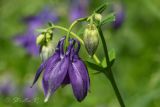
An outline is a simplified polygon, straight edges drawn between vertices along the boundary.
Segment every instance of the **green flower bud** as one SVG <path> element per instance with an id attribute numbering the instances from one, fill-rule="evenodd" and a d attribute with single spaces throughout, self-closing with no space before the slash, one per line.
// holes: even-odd
<path id="1" fill-rule="evenodd" d="M 101 22 L 102 18 L 102 15 L 97 13 L 96 12 L 94 17 L 96 21 Z"/>
<path id="2" fill-rule="evenodd" d="M 92 55 L 96 52 L 99 42 L 99 34 L 95 25 L 93 24 L 89 24 L 85 30 L 84 33 L 83 38 L 86 49 L 89 55 L 94 56 Z"/>
<path id="3" fill-rule="evenodd" d="M 43 61 L 44 61 L 50 57 L 54 50 L 53 43 L 51 40 L 47 45 L 43 45 L 41 48 L 41 51 L 40 56 Z"/>
<path id="4" fill-rule="evenodd" d="M 52 39 L 52 35 L 51 34 L 47 32 L 46 35 L 46 42 L 48 42 Z"/>
<path id="5" fill-rule="evenodd" d="M 40 34 L 36 39 L 36 44 L 38 45 L 42 45 L 44 43 L 45 39 L 45 35 L 44 34 Z"/>

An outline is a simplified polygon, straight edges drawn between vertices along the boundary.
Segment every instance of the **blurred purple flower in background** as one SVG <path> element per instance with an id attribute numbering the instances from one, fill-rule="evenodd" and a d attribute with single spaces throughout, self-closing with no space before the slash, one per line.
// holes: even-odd
<path id="1" fill-rule="evenodd" d="M 85 17 L 87 14 L 89 2 L 89 0 L 71 0 L 70 15 L 70 21 L 72 22 L 77 19 L 80 18 Z"/>
<path id="2" fill-rule="evenodd" d="M 41 11 L 38 15 L 25 17 L 23 20 L 24 23 L 27 24 L 28 29 L 27 30 L 25 33 L 18 35 L 15 37 L 14 38 L 15 42 L 25 48 L 29 54 L 34 55 L 38 55 L 39 53 L 39 48 L 36 44 L 36 37 L 38 34 L 37 32 L 36 34 L 36 29 L 40 28 L 41 27 L 48 22 L 55 22 L 59 19 L 58 18 L 57 14 L 53 12 L 50 8 L 45 8 L 45 9 Z"/>
<path id="3" fill-rule="evenodd" d="M 69 42 L 70 44 L 66 52 L 64 52 L 64 44 L 65 38 L 63 37 L 59 42 L 56 49 L 55 53 L 46 61 L 42 63 L 35 76 L 35 78 L 33 84 L 33 86 L 38 79 L 42 71 L 45 70 L 44 73 L 42 82 L 44 90 L 45 96 L 45 102 L 49 100 L 50 95 L 54 93 L 60 86 L 65 85 L 69 83 L 71 83 L 73 91 L 74 94 L 78 101 L 82 101 L 86 96 L 89 89 L 90 83 L 90 81 L 87 68 L 86 67 L 82 60 L 80 59 L 78 55 L 80 47 L 80 43 L 76 40 L 72 39 L 71 38 Z M 75 43 L 79 44 L 78 45 L 78 46 L 75 50 Z"/>
<path id="4" fill-rule="evenodd" d="M 33 87 L 31 88 L 29 84 L 25 86 L 24 85 L 23 94 L 23 98 L 30 100 L 33 100 L 34 99 L 36 95 L 38 90 L 37 87 Z"/>
<path id="5" fill-rule="evenodd" d="M 13 83 L 9 80 L 8 79 L 3 82 L 1 82 L 0 87 L 0 95 L 2 96 L 6 96 L 4 97 L 8 96 L 11 96 L 15 94 L 15 87 Z"/>
<path id="6" fill-rule="evenodd" d="M 122 3 L 114 3 L 112 7 L 112 9 L 115 14 L 115 18 L 116 18 L 114 22 L 113 23 L 113 28 L 116 29 L 120 28 L 122 25 L 124 21 L 125 15 L 124 8 Z"/>

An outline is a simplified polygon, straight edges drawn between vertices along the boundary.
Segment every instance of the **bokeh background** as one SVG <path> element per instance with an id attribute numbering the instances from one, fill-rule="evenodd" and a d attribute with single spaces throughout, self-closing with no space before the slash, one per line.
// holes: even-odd
<path id="1" fill-rule="evenodd" d="M 58 19 L 54 21 L 54 23 L 61 26 L 68 27 L 75 18 L 91 14 L 94 9 L 101 4 L 106 3 L 110 3 L 103 15 L 105 16 L 111 12 L 118 14 L 117 17 L 118 25 L 114 25 L 115 23 L 104 25 L 103 28 L 106 40 L 110 50 L 114 49 L 116 53 L 116 59 L 113 68 L 114 76 L 123 98 L 126 104 L 126 107 L 159 107 L 160 103 L 160 12 L 160 0 L 136 0 L 132 1 L 128 0 L 81 0 L 0 0 L 0 107 L 76 107 L 120 107 L 112 87 L 110 83 L 103 74 L 94 74 L 95 70 L 89 69 L 89 72 L 91 80 L 91 88 L 89 94 L 82 103 L 77 102 L 73 95 L 70 85 L 63 88 L 59 88 L 53 96 L 49 99 L 48 103 L 44 103 L 44 97 L 40 78 L 37 85 L 32 89 L 29 88 L 32 82 L 37 69 L 41 62 L 40 57 L 29 52 L 21 45 L 16 43 L 14 38 L 18 35 L 23 37 L 25 32 L 28 32 L 30 25 L 26 22 L 23 21 L 28 19 L 25 17 L 35 16 L 39 14 L 46 8 Z M 58 39 L 66 33 L 61 31 L 56 31 L 54 35 L 55 45 Z M 101 44 L 101 42 L 96 53 L 102 61 L 104 56 Z M 84 48 L 82 48 L 80 54 L 81 57 L 85 60 L 90 60 Z M 80 28 L 84 27 L 84 24 L 80 24 L 73 30 L 76 34 Z M 39 27 L 42 28 L 47 26 L 47 20 Z M 83 37 L 81 33 L 79 37 Z M 37 34 L 35 29 L 34 34 Z M 76 11 L 74 14 L 73 10 Z"/>

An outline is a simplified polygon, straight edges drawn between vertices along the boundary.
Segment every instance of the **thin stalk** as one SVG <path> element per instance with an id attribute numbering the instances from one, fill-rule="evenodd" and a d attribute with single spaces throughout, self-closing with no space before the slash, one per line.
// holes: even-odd
<path id="1" fill-rule="evenodd" d="M 66 46 L 68 46 L 68 41 L 70 33 L 71 32 L 73 27 L 78 23 L 82 21 L 84 21 L 88 18 L 87 17 L 85 18 L 80 18 L 74 21 L 70 26 L 66 37 L 66 41 L 64 42 L 66 42 Z"/>
<path id="2" fill-rule="evenodd" d="M 105 70 L 107 71 L 103 73 L 105 74 L 105 75 L 110 81 L 114 90 L 118 100 L 121 106 L 121 107 L 125 107 L 125 105 L 121 95 L 118 88 L 115 80 L 113 75 L 112 70 L 110 64 L 111 66 L 111 63 L 109 59 L 109 57 L 107 45 L 105 41 L 105 39 L 102 31 L 100 27 L 98 27 L 98 29 L 100 36 L 103 46 L 103 49 L 105 54 L 107 65 L 108 66 L 111 68 Z"/>

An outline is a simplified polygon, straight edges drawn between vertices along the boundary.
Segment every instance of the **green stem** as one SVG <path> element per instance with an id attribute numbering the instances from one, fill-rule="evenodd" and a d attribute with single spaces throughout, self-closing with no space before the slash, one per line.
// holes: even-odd
<path id="1" fill-rule="evenodd" d="M 70 26 L 66 37 L 66 41 L 64 42 L 66 42 L 66 46 L 68 46 L 68 41 L 70 33 L 73 27 L 78 23 L 82 21 L 84 21 L 88 18 L 87 17 L 85 18 L 81 18 L 74 21 Z"/>
<path id="2" fill-rule="evenodd" d="M 104 76 L 108 77 L 108 78 L 110 81 L 114 90 L 118 100 L 121 106 L 121 107 L 125 107 L 125 105 L 120 93 L 114 78 L 111 67 L 111 65 L 110 67 L 111 63 L 109 59 L 109 57 L 107 45 L 105 41 L 105 39 L 102 31 L 100 27 L 98 27 L 98 29 L 101 39 L 103 46 L 104 51 L 106 59 L 107 65 L 108 66 L 111 68 L 105 70 L 107 71 L 103 73 L 106 75 Z"/>
<path id="3" fill-rule="evenodd" d="M 56 25 L 52 25 L 52 27 L 47 28 L 50 29 L 54 29 L 54 28 L 62 30 L 66 32 L 70 32 L 69 31 L 67 28 L 60 26 Z M 78 39 L 83 46 L 84 44 L 83 40 L 79 37 L 79 36 L 72 32 L 69 33 L 74 37 L 77 38 L 77 41 Z M 93 58 L 97 64 L 100 64 L 100 61 L 98 57 L 97 57 L 94 53 Z"/>

